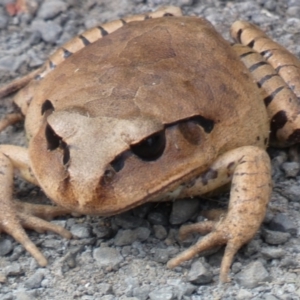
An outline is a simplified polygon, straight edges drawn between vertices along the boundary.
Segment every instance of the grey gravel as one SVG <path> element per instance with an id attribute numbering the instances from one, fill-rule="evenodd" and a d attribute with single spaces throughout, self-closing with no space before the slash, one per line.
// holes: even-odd
<path id="1" fill-rule="evenodd" d="M 173 292 L 173 288 L 169 287 L 166 288 L 156 289 L 153 291 L 149 293 L 149 298 L 152 300 L 169 300 L 176 299 L 174 294 Z"/>
<path id="2" fill-rule="evenodd" d="M 12 263 L 4 269 L 5 274 L 8 276 L 15 276 L 20 275 L 24 272 L 23 271 L 19 263 Z"/>
<path id="3" fill-rule="evenodd" d="M 62 27 L 56 23 L 52 21 L 34 20 L 32 23 L 31 27 L 31 31 L 33 32 L 37 31 L 41 34 L 41 38 L 46 42 L 55 44 L 62 31 Z"/>
<path id="4" fill-rule="evenodd" d="M 24 283 L 24 286 L 29 289 L 39 288 L 41 285 L 41 283 L 44 278 L 44 272 L 41 270 L 37 270 L 34 274 L 29 277 Z"/>
<path id="5" fill-rule="evenodd" d="M 254 288 L 261 284 L 265 282 L 269 282 L 270 281 L 270 277 L 268 273 L 268 272 L 260 261 L 255 261 L 246 266 L 245 267 L 241 272 L 236 275 L 236 279 L 238 283 L 244 287 L 249 288 Z"/>
<path id="6" fill-rule="evenodd" d="M 153 225 L 154 235 L 157 238 L 161 240 L 165 239 L 167 236 L 167 231 L 165 227 L 161 225 Z"/>
<path id="7" fill-rule="evenodd" d="M 151 290 L 151 287 L 149 285 L 145 285 L 143 286 L 134 288 L 133 291 L 133 296 L 137 298 L 137 299 L 144 300 L 148 299 L 148 296 Z"/>
<path id="8" fill-rule="evenodd" d="M 286 253 L 283 249 L 279 248 L 269 247 L 265 247 L 261 249 L 261 253 L 264 258 L 269 259 L 277 259 L 283 257 Z"/>
<path id="9" fill-rule="evenodd" d="M 296 177 L 299 172 L 300 166 L 298 162 L 284 162 L 286 163 L 282 164 L 282 168 L 284 171 L 286 175 L 286 177 Z"/>
<path id="10" fill-rule="evenodd" d="M 37 14 L 38 17 L 44 20 L 48 20 L 53 18 L 60 14 L 60 13 L 65 12 L 68 6 L 68 5 L 66 2 L 57 0 L 51 0 L 49 1 L 43 2 L 40 7 Z"/>
<path id="11" fill-rule="evenodd" d="M 91 237 L 91 230 L 90 226 L 79 224 L 74 224 L 70 229 L 71 234 L 79 238 L 87 238 Z"/>
<path id="12" fill-rule="evenodd" d="M 154 247 L 154 255 L 153 259 L 157 262 L 161 263 L 165 263 L 164 264 L 168 262 L 169 258 L 169 256 L 168 249 L 155 249 Z"/>
<path id="13" fill-rule="evenodd" d="M 291 234 L 292 235 L 296 235 L 297 233 L 298 228 L 296 224 L 285 214 L 281 213 L 279 213 L 275 215 L 275 216 L 270 222 L 267 227 L 271 230 L 276 231 L 287 232 Z"/>
<path id="14" fill-rule="evenodd" d="M 16 72 L 19 68 L 26 60 L 26 56 L 24 55 L 22 55 L 16 58 L 16 57 L 8 55 L 1 58 L 0 59 L 0 69 L 6 71 L 12 72 Z"/>
<path id="15" fill-rule="evenodd" d="M 166 225 L 168 224 L 168 220 L 166 214 L 165 214 L 161 212 L 154 211 L 149 213 L 147 219 L 151 224 L 156 225 Z"/>
<path id="16" fill-rule="evenodd" d="M 244 289 L 240 289 L 236 297 L 237 300 L 251 299 L 253 295 L 250 291 Z"/>
<path id="17" fill-rule="evenodd" d="M 280 191 L 281 193 L 291 201 L 295 201 L 300 202 L 300 186 L 298 185 L 289 185 Z"/>
<path id="18" fill-rule="evenodd" d="M 9 19 L 8 17 L 1 12 L 0 13 L 0 29 L 5 29 L 8 23 Z"/>

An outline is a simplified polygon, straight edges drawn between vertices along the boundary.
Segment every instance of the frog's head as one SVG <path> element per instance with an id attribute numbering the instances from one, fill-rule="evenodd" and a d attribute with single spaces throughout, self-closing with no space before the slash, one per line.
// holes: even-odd
<path id="1" fill-rule="evenodd" d="M 187 180 L 205 169 L 214 157 L 209 141 L 209 135 L 215 125 L 212 121 L 200 116 L 195 116 L 170 124 L 162 124 L 155 116 L 143 115 L 130 120 L 107 117 L 91 117 L 82 110 L 74 108 L 57 112 L 49 110 L 51 104 L 49 100 L 44 106 L 49 109 L 45 113 L 43 126 L 31 141 L 29 149 L 32 163 L 32 167 L 40 185 L 49 197 L 59 204 L 81 213 L 105 215 L 114 214 L 158 198 L 163 194 L 173 191 Z"/>

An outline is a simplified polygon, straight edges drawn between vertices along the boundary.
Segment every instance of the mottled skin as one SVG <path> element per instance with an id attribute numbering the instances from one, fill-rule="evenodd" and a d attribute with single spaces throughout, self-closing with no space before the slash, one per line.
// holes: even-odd
<path id="1" fill-rule="evenodd" d="M 28 238 L 22 227 L 28 227 L 41 231 L 48 229 L 70 238 L 68 231 L 38 218 L 51 217 L 68 212 L 102 215 L 114 215 L 150 201 L 165 201 L 205 194 L 231 182 L 230 199 L 228 213 L 217 220 L 183 227 L 180 232 L 182 238 L 191 232 L 210 233 L 194 246 L 168 262 L 168 266 L 173 267 L 203 251 L 219 245 L 227 244 L 220 272 L 220 280 L 226 283 L 233 257 L 240 247 L 253 237 L 263 220 L 271 191 L 271 179 L 270 162 L 265 150 L 268 143 L 270 123 L 265 104 L 265 92 L 255 83 L 248 70 L 239 58 L 236 51 L 222 38 L 206 20 L 194 17 L 180 17 L 180 11 L 172 6 L 151 14 L 124 19 L 103 25 L 76 38 L 59 49 L 49 60 L 43 69 L 34 72 L 0 90 L 0 96 L 19 88 L 35 76 L 27 86 L 16 95 L 15 101 L 26 116 L 25 124 L 29 145 L 28 149 L 7 145 L 0 145 L 0 229 L 12 235 L 43 265 L 47 263 L 44 257 Z M 44 191 L 58 206 L 49 208 L 32 205 L 25 210 L 22 204 L 12 201 L 12 173 L 14 168 L 18 168 L 25 179 L 40 186 Z M 1 129 L 17 120 L 21 115 L 16 113 L 7 118 L 0 125 Z M 276 139 L 277 129 L 271 138 Z M 138 23 L 132 20 L 145 20 Z"/>

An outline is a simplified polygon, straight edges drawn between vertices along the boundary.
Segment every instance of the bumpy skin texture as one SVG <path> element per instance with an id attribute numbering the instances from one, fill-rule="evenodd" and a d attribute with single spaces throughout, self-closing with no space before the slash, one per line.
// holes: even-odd
<path id="1" fill-rule="evenodd" d="M 51 209 L 51 216 L 72 212 L 102 215 L 113 215 L 150 201 L 164 201 L 204 194 L 232 182 L 228 212 L 219 219 L 185 227 L 180 231 L 183 238 L 191 232 L 210 233 L 198 243 L 170 261 L 167 266 L 173 267 L 203 251 L 218 245 L 227 244 L 221 267 L 220 278 L 222 282 L 228 281 L 229 268 L 238 249 L 252 238 L 262 222 L 271 193 L 271 180 L 270 161 L 265 151 L 269 136 L 269 122 L 265 104 L 265 93 L 257 85 L 237 55 L 245 56 L 234 49 L 216 32 L 209 22 L 195 17 L 179 17 L 180 13 L 177 8 L 169 7 L 150 16 L 139 16 L 103 25 L 76 38 L 57 51 L 49 60 L 43 69 L 33 73 L 1 90 L 0 95 L 18 88 L 38 74 L 16 97 L 16 102 L 26 116 L 25 124 L 29 143 L 29 150 L 9 145 L 0 145 L 0 197 L 0 203 L 4 213 L 0 213 L 0 229 L 14 236 L 42 265 L 46 264 L 45 258 L 26 236 L 22 226 L 43 230 L 50 229 L 68 238 L 68 232 L 52 227 L 36 217 L 44 217 L 42 209 L 38 210 L 33 207 L 24 215 L 22 205 L 13 206 L 11 187 L 13 167 L 19 169 L 24 178 L 40 186 L 51 199 L 60 206 Z M 136 148 L 152 152 L 154 144 L 155 155 L 144 157 Z M 0 127 L 7 126 L 7 119 Z M 145 20 L 138 23 L 132 20 Z M 267 112 L 272 115 L 276 110 Z"/>

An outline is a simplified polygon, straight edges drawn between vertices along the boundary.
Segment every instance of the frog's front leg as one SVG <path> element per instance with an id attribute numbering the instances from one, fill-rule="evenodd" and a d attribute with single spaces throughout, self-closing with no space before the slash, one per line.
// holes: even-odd
<path id="1" fill-rule="evenodd" d="M 28 237 L 23 228 L 29 228 L 41 232 L 48 230 L 55 232 L 66 238 L 71 238 L 71 233 L 65 229 L 59 226 L 41 219 L 39 217 L 47 219 L 68 213 L 67 210 L 59 207 L 43 205 L 37 205 L 15 201 L 12 199 L 13 187 L 13 173 L 14 169 L 18 169 L 24 179 L 34 184 L 37 184 L 36 180 L 31 171 L 29 164 L 27 149 L 20 147 L 8 145 L 1 145 L 0 148 L 0 232 L 5 232 L 10 235 L 16 240 L 23 245 L 26 250 L 34 257 L 41 266 L 45 266 L 47 264 L 47 260 L 39 250 Z"/>
<path id="2" fill-rule="evenodd" d="M 226 153 L 219 157 L 209 170 L 200 176 L 196 181 L 194 185 L 185 189 L 183 196 L 194 196 L 208 192 L 225 184 L 232 180 L 228 213 L 217 221 L 207 221 L 202 223 L 184 226 L 180 230 L 180 234 L 183 238 L 190 232 L 210 233 L 193 246 L 169 261 L 167 266 L 172 268 L 184 261 L 192 258 L 199 253 L 220 245 L 227 244 L 221 266 L 220 275 L 221 282 L 229 282 L 228 274 L 230 266 L 237 251 L 254 236 L 260 226 L 265 215 L 267 206 L 271 195 L 271 175 L 270 160 L 267 154 L 264 150 L 254 146 L 245 146 Z"/>

